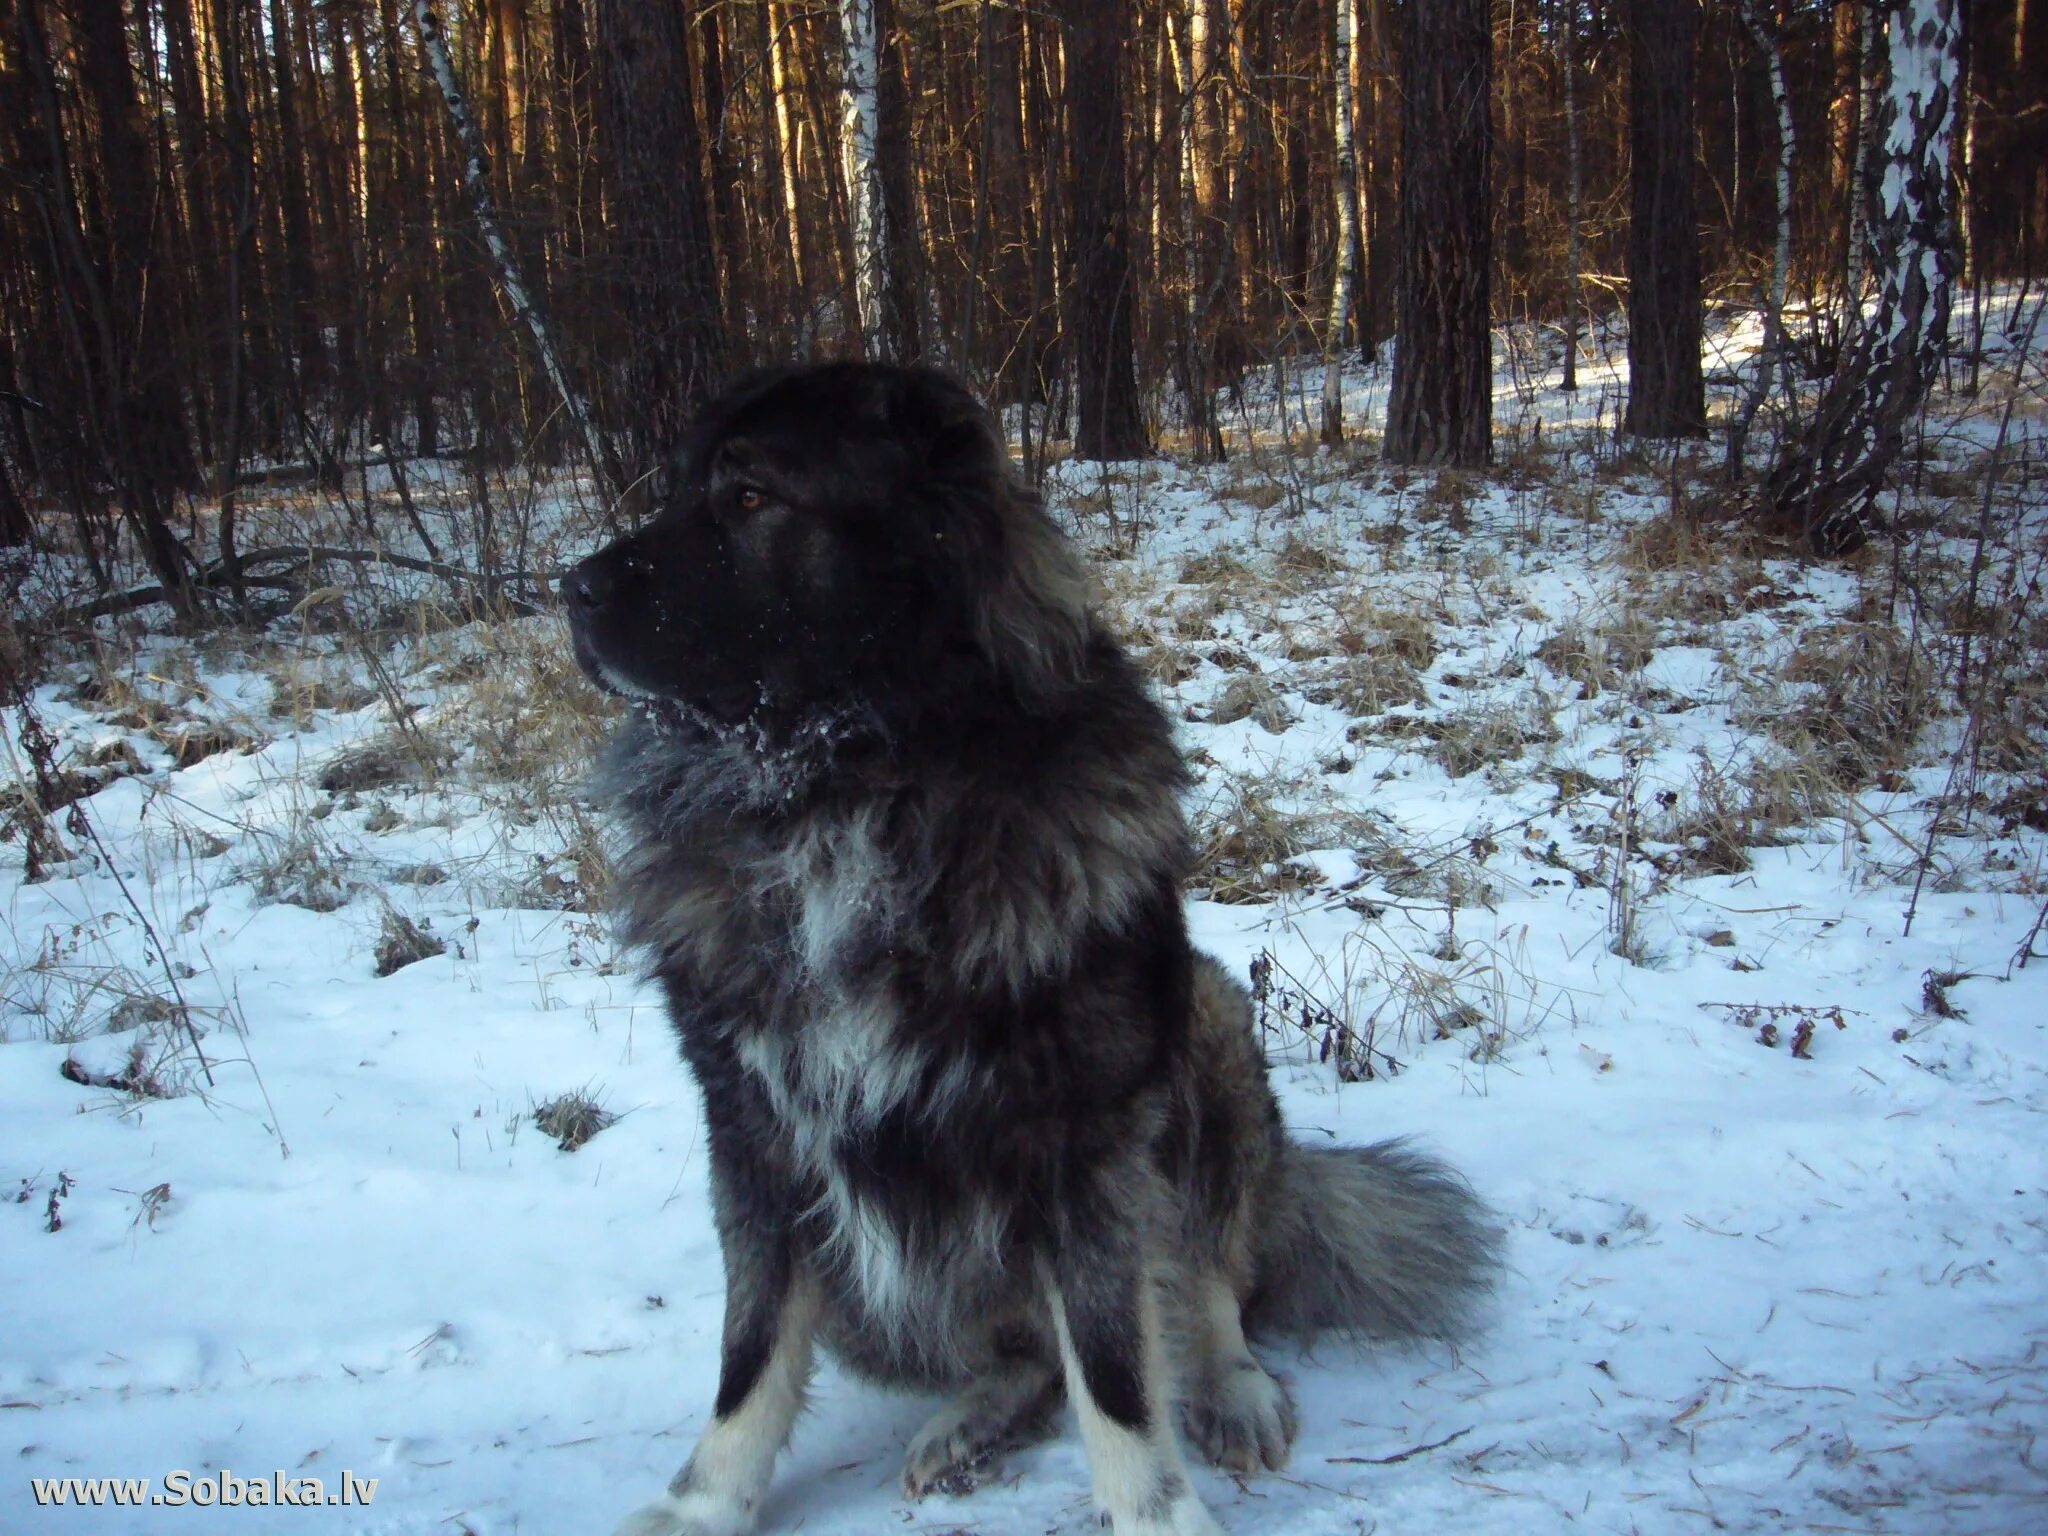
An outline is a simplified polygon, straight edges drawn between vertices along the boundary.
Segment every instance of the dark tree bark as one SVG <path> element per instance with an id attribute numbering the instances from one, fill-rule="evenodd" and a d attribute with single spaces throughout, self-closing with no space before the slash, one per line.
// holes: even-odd
<path id="1" fill-rule="evenodd" d="M 125 518 L 168 600 L 187 621 L 197 617 L 197 597 L 189 579 L 189 555 L 168 523 L 174 492 L 197 487 L 197 470 L 188 438 L 184 403 L 174 375 L 177 360 L 162 322 L 164 306 L 144 303 L 154 274 L 153 192 L 147 144 L 119 0 L 85 0 L 75 13 L 81 82 L 93 108 L 105 209 L 98 252 L 88 256 L 88 243 L 77 230 L 69 233 L 85 315 L 81 326 L 97 343 L 83 351 L 102 413 L 96 438 L 106 478 L 116 488 Z M 56 133 L 59 117 L 39 20 L 31 3 L 21 5 L 23 52 L 38 75 L 49 132 Z M 64 175 L 62 157 L 53 145 L 50 162 Z M 67 205 L 65 217 L 76 218 L 76 208 Z"/>
<path id="2" fill-rule="evenodd" d="M 1631 51 L 1630 107 L 1631 215 L 1628 255 L 1628 356 L 1630 372 L 1624 427 L 1631 434 L 1656 438 L 1694 437 L 1705 433 L 1699 245 L 1694 193 L 1694 102 L 1699 0 L 1635 0 L 1628 13 Z"/>
<path id="3" fill-rule="evenodd" d="M 1130 26 L 1125 0 L 1057 0 L 1054 10 L 1062 24 L 1066 46 L 1065 107 L 1070 136 L 1073 195 L 1073 268 L 1066 329 L 1074 348 L 1077 378 L 1074 447 L 1077 457 L 1099 460 L 1142 458 L 1149 449 L 1136 386 L 1132 320 L 1131 236 L 1125 152 L 1125 114 L 1122 57 Z"/>
<path id="4" fill-rule="evenodd" d="M 905 363 L 918 360 L 924 352 L 921 301 L 924 285 L 922 250 L 917 223 L 911 143 L 911 86 L 908 62 L 894 0 L 874 0 L 879 47 L 877 90 L 878 122 L 877 154 L 879 166 L 883 236 L 887 252 L 887 277 L 883 294 L 883 321 L 890 356 Z"/>
<path id="5" fill-rule="evenodd" d="M 279 205 L 285 254 L 283 292 L 290 346 L 301 380 L 317 384 L 324 372 L 325 357 L 319 322 L 304 145 L 298 98 L 300 78 L 294 68 L 290 25 L 281 0 L 269 0 L 269 26 L 277 129 L 279 136 Z"/>
<path id="6" fill-rule="evenodd" d="M 1846 344 L 1805 433 L 1786 444 L 1765 482 L 1763 511 L 1767 524 L 1801 535 L 1821 555 L 1847 553 L 1863 544 L 1876 524 L 1875 499 L 1903 448 L 1906 427 L 1922 405 L 1945 351 L 1955 265 L 1949 146 L 1955 118 L 1961 0 L 1884 0 L 1889 84 L 1873 103 L 1878 193 L 1869 218 L 1876 305 Z"/>
<path id="7" fill-rule="evenodd" d="M 630 341 L 623 396 L 614 395 L 611 415 L 628 434 L 636 462 L 650 465 L 671 450 L 696 407 L 721 383 L 727 367 L 705 195 L 693 87 L 680 8 L 631 0 L 600 0 L 593 6 L 601 84 L 598 96 L 601 153 L 610 179 L 613 234 L 610 267 Z"/>
<path id="8" fill-rule="evenodd" d="M 1410 8 L 1402 56 L 1402 150 L 1396 347 L 1384 452 L 1394 463 L 1479 466 L 1490 459 L 1491 364 L 1489 260 L 1491 120 L 1489 7 L 1484 0 L 1436 0 Z"/>
<path id="9" fill-rule="evenodd" d="M 751 284 L 747 278 L 755 264 L 741 206 L 742 165 L 746 157 L 739 127 L 730 120 L 734 104 L 726 86 L 726 28 L 732 24 L 722 4 L 699 7 L 694 21 L 702 85 L 715 242 L 720 262 L 725 334 L 730 344 L 744 348 Z"/>

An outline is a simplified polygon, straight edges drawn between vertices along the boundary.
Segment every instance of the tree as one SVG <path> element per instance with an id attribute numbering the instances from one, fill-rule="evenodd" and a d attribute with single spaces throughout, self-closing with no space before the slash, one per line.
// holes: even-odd
<path id="1" fill-rule="evenodd" d="M 1472 466 L 1488 462 L 1491 445 L 1490 223 L 1491 35 L 1485 0 L 1435 0 L 1411 7 L 1402 58 L 1400 241 L 1395 356 L 1385 441 L 1385 457 L 1399 463 Z"/>
<path id="2" fill-rule="evenodd" d="M 1949 153 L 1959 64 L 1959 0 L 1883 0 L 1889 79 L 1874 108 L 1872 151 L 1878 160 L 1877 193 L 1870 217 L 1872 274 L 1878 286 L 1873 313 L 1849 337 L 1806 430 L 1783 447 L 1764 486 L 1763 512 L 1768 525 L 1800 534 L 1817 554 L 1836 555 L 1862 546 L 1876 522 L 1875 500 L 1903 447 L 1905 428 L 1922 404 L 1946 346 L 1954 263 Z"/>
<path id="3" fill-rule="evenodd" d="M 1629 9 L 1630 65 L 1629 111 L 1631 208 L 1627 266 L 1629 383 L 1623 429 L 1638 436 L 1669 439 L 1705 433 L 1699 243 L 1693 190 L 1695 73 L 1699 0 L 1636 0 Z"/>
<path id="4" fill-rule="evenodd" d="M 600 155 L 612 197 L 611 242 L 607 265 L 629 338 L 621 388 L 609 400 L 608 418 L 625 429 L 637 465 L 650 466 L 671 451 L 695 410 L 725 379 L 728 340 L 723 335 L 690 65 L 680 7 L 633 0 L 600 0 L 592 7 L 597 35 Z"/>
<path id="5" fill-rule="evenodd" d="M 1326 443 L 1340 443 L 1343 433 L 1340 356 L 1351 303 L 1354 271 L 1350 253 L 1356 237 L 1357 185 L 1351 80 L 1355 67 L 1356 44 L 1352 0 L 1335 0 L 1336 48 L 1336 98 L 1334 129 L 1337 166 L 1336 210 L 1337 224 L 1330 309 L 1324 341 L 1321 438 Z"/>
<path id="6" fill-rule="evenodd" d="M 1777 152 L 1773 182 L 1776 232 L 1755 373 L 1739 411 L 1730 426 L 1728 458 L 1731 476 L 1742 474 L 1748 436 L 1757 413 L 1768 392 L 1773 371 L 1780 368 L 1783 355 L 1783 316 L 1791 251 L 1793 166 L 1795 138 L 1779 31 L 1759 0 L 1739 0 L 1742 23 L 1766 61 L 1776 124 Z"/>
<path id="7" fill-rule="evenodd" d="M 884 294 L 889 282 L 889 248 L 883 223 L 881 170 L 878 149 L 880 126 L 878 79 L 879 53 L 876 25 L 876 0 L 840 0 L 842 43 L 842 149 L 850 204 L 852 265 L 861 333 L 868 355 L 887 358 L 891 353 L 884 322 Z"/>
<path id="8" fill-rule="evenodd" d="M 1070 136 L 1073 200 L 1073 275 L 1068 291 L 1067 331 L 1072 340 L 1076 370 L 1075 454 L 1084 459 L 1119 460 L 1143 457 L 1149 450 L 1136 384 L 1132 321 L 1131 237 L 1125 154 L 1125 116 L 1122 60 L 1130 22 L 1124 0 L 1055 0 L 1066 49 L 1065 110 Z"/>
<path id="9" fill-rule="evenodd" d="M 429 0 L 414 0 L 414 9 L 426 65 L 443 98 L 454 133 L 463 152 L 464 180 L 474 215 L 495 263 L 496 279 L 516 319 L 526 327 L 544 369 L 596 470 L 617 485 L 618 477 L 598 437 L 580 393 L 563 362 L 536 293 L 526 283 L 500 221 L 489 181 L 489 161 L 482 137 L 455 73 L 439 17 Z"/>

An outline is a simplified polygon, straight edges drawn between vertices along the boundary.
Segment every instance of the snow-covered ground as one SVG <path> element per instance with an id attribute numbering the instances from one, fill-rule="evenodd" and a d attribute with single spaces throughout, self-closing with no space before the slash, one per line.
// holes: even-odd
<path id="1" fill-rule="evenodd" d="M 1672 548 L 1666 462 L 1554 442 L 1612 380 L 1596 367 L 1579 402 L 1504 378 L 1501 414 L 1523 448 L 1493 476 L 1398 476 L 1342 456 L 1254 449 L 1229 465 L 1059 472 L 1053 504 L 1097 553 L 1108 602 L 1183 720 L 1207 861 L 1190 913 L 1199 941 L 1243 972 L 1265 955 L 1268 1041 L 1289 1120 L 1305 1138 L 1416 1135 L 1463 1168 L 1506 1223 L 1511 1264 L 1484 1335 L 1462 1349 L 1279 1351 L 1304 1427 L 1285 1475 L 1196 1480 L 1231 1533 L 1814 1531 L 2020 1533 L 2048 1527 L 2048 1073 L 2048 790 L 2037 700 L 2010 699 L 1970 781 L 1954 779 L 1953 640 L 1886 605 L 1887 567 L 1808 568 L 1708 524 L 1699 548 Z M 0 1532 L 604 1532 L 678 1465 L 711 1408 L 722 1290 L 696 1102 L 653 997 L 590 914 L 592 822 L 567 775 L 591 723 L 546 617 L 360 645 L 347 635 L 300 634 L 242 650 L 142 636 L 58 672 L 36 699 L 64 766 L 106 778 L 44 879 L 24 881 L 19 834 L 0 854 L 0 1217 Z M 933 1405 L 856 1385 L 827 1365 L 763 1514 L 769 1532 L 1086 1532 L 1097 1528 L 1072 1427 L 970 1499 L 901 1500 L 900 1452 Z M 372 1503 L 309 1508 L 38 1508 L 32 1479 L 169 1477 L 376 1479 Z M 580 1089 L 619 1117 L 572 1153 L 541 1131 L 534 1109 Z M 1943 435 L 1955 465 L 1988 447 L 1999 417 L 1983 409 Z M 2016 571 L 2040 570 L 2042 508 L 2013 512 Z M 380 976 L 378 968 L 411 924 L 445 948 Z M 1368 418 L 1385 378 L 1358 377 L 1350 412 Z"/>

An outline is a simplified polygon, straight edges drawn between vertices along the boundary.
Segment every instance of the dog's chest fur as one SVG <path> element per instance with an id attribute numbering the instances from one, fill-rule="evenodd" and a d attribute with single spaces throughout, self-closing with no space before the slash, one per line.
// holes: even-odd
<path id="1" fill-rule="evenodd" d="M 944 1249 L 932 1246 L 937 1234 L 914 1232 L 862 1163 L 880 1128 L 939 1127 L 977 1086 L 977 1070 L 963 1055 L 945 1055 L 927 1032 L 906 1027 L 889 960 L 896 947 L 918 948 L 919 881 L 885 848 L 875 815 L 858 813 L 805 826 L 743 872 L 740 883 L 786 949 L 784 963 L 769 963 L 782 988 L 781 1005 L 735 1035 L 738 1057 L 763 1088 L 798 1168 L 818 1194 L 813 1213 L 829 1231 L 828 1254 L 878 1322 L 908 1324 L 940 1294 L 957 1288 L 940 1282 L 956 1265 L 973 1258 L 992 1260 L 998 1222 L 976 1211 L 964 1225 L 947 1230 Z"/>

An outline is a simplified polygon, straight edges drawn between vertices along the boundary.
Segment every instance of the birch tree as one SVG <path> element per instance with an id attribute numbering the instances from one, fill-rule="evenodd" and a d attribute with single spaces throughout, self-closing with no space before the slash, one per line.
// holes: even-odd
<path id="1" fill-rule="evenodd" d="M 1950 166 L 1960 22 L 1958 0 L 1883 0 L 1889 60 L 1887 85 L 1875 105 L 1872 150 L 1880 172 L 1871 218 L 1872 262 L 1877 288 L 1872 312 L 1844 346 L 1812 419 L 1800 436 L 1784 445 L 1765 483 L 1763 512 L 1770 525 L 1801 534 L 1816 554 L 1842 554 L 1863 545 L 1877 521 L 1875 501 L 1902 449 L 1906 427 L 1923 403 L 1946 344 L 1954 269 Z"/>
<path id="2" fill-rule="evenodd" d="M 1868 218 L 1871 197 L 1870 164 L 1877 117 L 1877 91 L 1881 72 L 1878 47 L 1881 0 L 1863 0 L 1858 24 L 1856 132 L 1847 189 L 1848 213 L 1843 272 L 1845 338 L 1860 322 L 1869 241 Z"/>
<path id="3" fill-rule="evenodd" d="M 440 20 L 430 0 L 414 0 L 414 13 L 426 67 L 443 100 L 459 152 L 461 175 L 477 226 L 490 255 L 496 282 L 515 321 L 526 329 L 545 374 L 562 404 L 564 414 L 594 469 L 616 491 L 622 480 L 568 371 L 535 294 L 527 284 L 503 228 L 489 181 L 489 160 L 484 141 L 455 72 Z"/>
<path id="4" fill-rule="evenodd" d="M 1352 0 L 1335 0 L 1336 53 L 1335 58 L 1336 98 L 1334 127 L 1337 170 L 1337 231 L 1334 247 L 1332 294 L 1324 341 L 1321 440 L 1331 445 L 1342 441 L 1343 432 L 1340 356 L 1352 299 L 1353 269 L 1351 255 L 1356 235 L 1357 187 L 1352 80 L 1354 75 L 1356 42 Z"/>
<path id="5" fill-rule="evenodd" d="M 1561 0 L 1558 19 L 1561 54 L 1560 62 L 1567 141 L 1567 253 L 1564 355 L 1561 387 L 1570 393 L 1578 388 L 1577 359 L 1583 310 L 1582 271 L 1583 137 L 1576 95 L 1577 17 L 1575 0 Z"/>
<path id="6" fill-rule="evenodd" d="M 878 145 L 880 126 L 878 89 L 879 51 L 874 0 L 839 0 L 842 38 L 841 107 L 844 172 L 850 203 L 852 263 L 861 336 L 869 356 L 886 357 L 888 328 L 884 324 L 884 299 L 888 284 L 888 249 L 882 215 L 882 184 Z"/>

